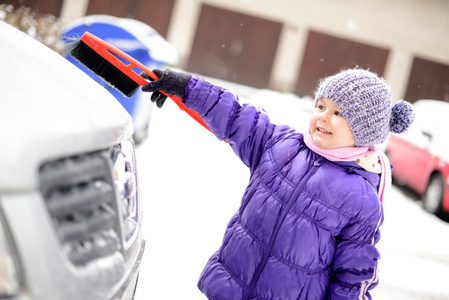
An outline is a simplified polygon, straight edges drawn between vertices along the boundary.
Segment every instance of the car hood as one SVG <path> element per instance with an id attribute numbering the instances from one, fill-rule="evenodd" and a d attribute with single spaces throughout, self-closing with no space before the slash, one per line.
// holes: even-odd
<path id="1" fill-rule="evenodd" d="M 102 149 L 132 136 L 133 130 L 131 118 L 127 112 L 111 94 L 88 76 L 54 51 L 0 20 L 0 56 L 2 68 L 0 75 L 1 96 L 0 101 L 0 192 L 31 189 L 38 187 L 38 171 L 41 164 L 46 161 L 66 156 Z"/>

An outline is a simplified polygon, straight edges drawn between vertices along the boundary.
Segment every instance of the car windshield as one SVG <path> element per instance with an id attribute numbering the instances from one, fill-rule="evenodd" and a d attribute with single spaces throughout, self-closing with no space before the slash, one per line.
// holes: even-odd
<path id="1" fill-rule="evenodd" d="M 444 158 L 445 160 L 449 160 L 449 153 L 445 150 L 449 148 L 449 135 L 445 133 L 445 128 L 449 127 L 449 104 L 441 101 L 429 100 L 421 100 L 414 103 L 415 115 L 415 122 L 408 132 L 404 133 L 404 137 L 417 146 L 423 148 L 427 149 L 434 154 Z"/>

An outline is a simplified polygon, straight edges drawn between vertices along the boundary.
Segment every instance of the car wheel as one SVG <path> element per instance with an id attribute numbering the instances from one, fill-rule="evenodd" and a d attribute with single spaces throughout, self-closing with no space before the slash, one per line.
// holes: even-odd
<path id="1" fill-rule="evenodd" d="M 443 179 L 441 175 L 437 173 L 438 174 L 433 174 L 429 182 L 429 184 L 425 193 L 422 200 L 423 202 L 424 209 L 429 212 L 436 215 L 440 215 L 442 212 L 442 202 L 444 183 Z"/>

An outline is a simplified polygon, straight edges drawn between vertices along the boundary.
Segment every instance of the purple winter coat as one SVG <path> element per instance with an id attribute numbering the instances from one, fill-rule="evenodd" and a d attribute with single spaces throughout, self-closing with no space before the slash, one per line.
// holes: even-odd
<path id="1" fill-rule="evenodd" d="M 198 287 L 209 299 L 218 300 L 249 299 L 267 300 L 314 299 L 372 299 L 368 291 L 377 285 L 377 264 L 380 257 L 375 245 L 380 238 L 379 227 L 383 220 L 383 209 L 376 192 L 379 182 L 379 175 L 365 171 L 353 162 L 330 162 L 307 148 L 300 133 L 286 126 L 272 124 L 265 113 L 250 105 L 239 105 L 233 92 L 207 82 L 203 78 L 193 77 L 188 83 L 184 100 L 187 107 L 197 111 L 219 139 L 227 139 L 235 152 L 250 169 L 251 177 L 239 209 L 229 222 L 220 249 L 211 256 L 200 277 Z"/>

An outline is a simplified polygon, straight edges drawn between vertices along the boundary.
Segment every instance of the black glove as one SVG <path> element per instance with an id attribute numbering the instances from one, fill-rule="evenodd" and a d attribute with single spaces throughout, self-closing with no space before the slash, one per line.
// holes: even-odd
<path id="1" fill-rule="evenodd" d="M 159 78 L 158 80 L 154 80 L 144 73 L 140 75 L 151 82 L 150 82 L 142 87 L 142 92 L 154 92 L 151 96 L 151 101 L 156 103 L 157 107 L 161 108 L 166 100 L 167 96 L 159 92 L 162 91 L 169 95 L 175 95 L 183 99 L 185 96 L 185 89 L 188 82 L 191 77 L 191 75 L 185 73 L 177 72 L 167 69 L 164 71 L 157 69 L 152 70 Z"/>

